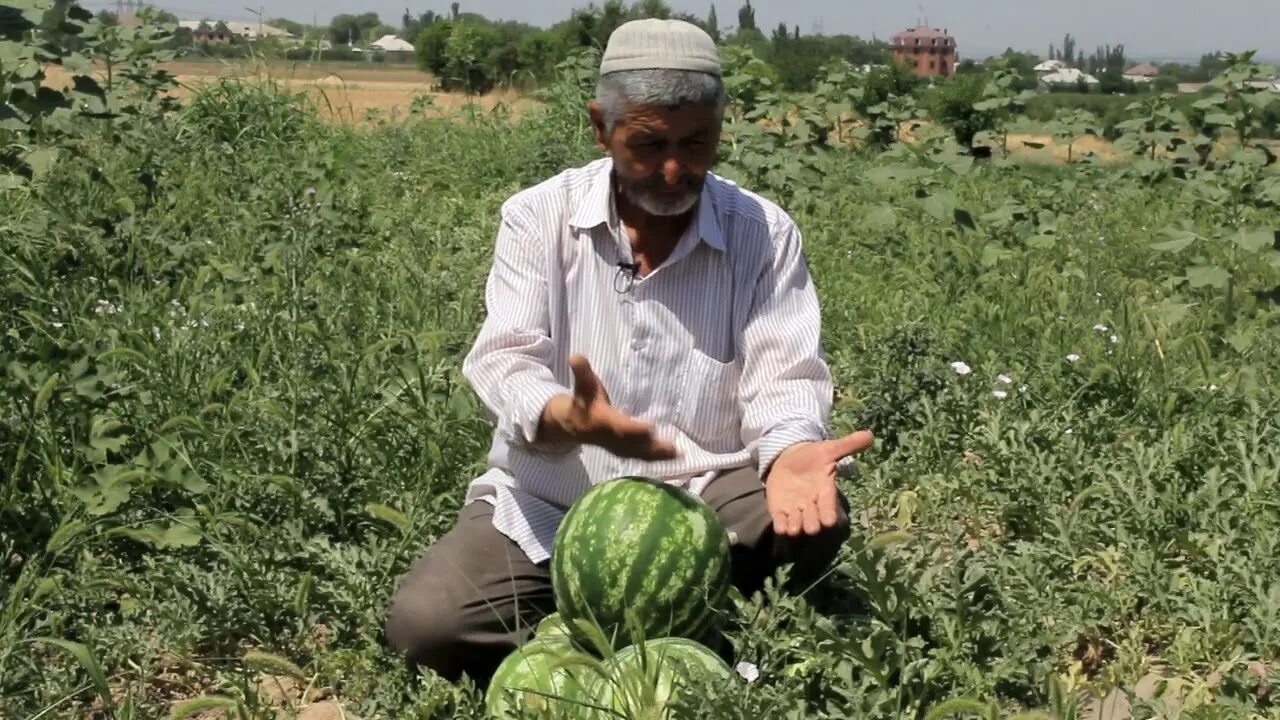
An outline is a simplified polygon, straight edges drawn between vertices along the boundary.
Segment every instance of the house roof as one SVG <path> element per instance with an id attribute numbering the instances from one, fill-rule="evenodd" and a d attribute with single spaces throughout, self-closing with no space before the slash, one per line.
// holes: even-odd
<path id="1" fill-rule="evenodd" d="M 1134 66 L 1125 71 L 1125 75 L 1149 77 L 1159 75 L 1159 69 L 1156 65 L 1149 63 L 1143 63 Z"/>
<path id="2" fill-rule="evenodd" d="M 400 38 L 393 34 L 387 34 L 372 43 L 372 47 L 386 51 L 414 52 L 414 46 L 410 43 Z"/>
<path id="3" fill-rule="evenodd" d="M 892 39 L 892 43 L 895 44 L 912 42 L 917 39 L 923 40 L 938 39 L 952 39 L 948 32 L 944 29 L 940 29 L 925 25 L 920 25 L 895 34 Z"/>
<path id="4" fill-rule="evenodd" d="M 1034 71 L 1039 72 L 1053 72 L 1067 66 L 1064 61 L 1054 59 L 1056 60 L 1047 60 L 1035 66 Z"/>
<path id="5" fill-rule="evenodd" d="M 1043 77 L 1042 81 L 1048 84 L 1076 84 L 1082 80 L 1087 84 L 1099 84 L 1099 80 L 1091 75 L 1075 68 L 1064 68 Z"/>

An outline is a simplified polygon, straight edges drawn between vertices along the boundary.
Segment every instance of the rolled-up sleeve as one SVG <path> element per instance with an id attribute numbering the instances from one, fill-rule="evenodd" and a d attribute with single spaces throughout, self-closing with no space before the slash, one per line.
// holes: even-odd
<path id="1" fill-rule="evenodd" d="M 552 370 L 554 346 L 550 334 L 547 271 L 544 241 L 531 218 L 516 207 L 506 203 L 503 207 L 495 245 L 492 266 L 486 282 L 485 300 L 487 316 L 471 349 L 463 362 L 463 373 L 494 421 L 498 431 L 515 444 L 545 452 L 557 452 L 565 449 L 549 443 L 535 443 L 542 412 L 548 401 L 557 394 L 572 392 L 570 388 L 556 379 Z"/>
<path id="2" fill-rule="evenodd" d="M 743 418 L 742 442 L 755 453 L 761 477 L 765 476 L 780 452 L 799 442 L 828 440 L 833 386 L 831 374 L 823 353 L 819 302 L 802 248 L 802 235 L 792 221 L 782 221 L 775 233 L 773 257 L 765 263 L 758 277 L 742 339 L 743 371 L 740 388 Z"/>

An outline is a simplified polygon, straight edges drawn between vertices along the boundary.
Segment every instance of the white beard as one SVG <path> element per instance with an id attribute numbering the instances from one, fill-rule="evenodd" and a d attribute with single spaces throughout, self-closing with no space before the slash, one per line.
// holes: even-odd
<path id="1" fill-rule="evenodd" d="M 678 201 L 671 202 L 658 199 L 646 194 L 634 192 L 630 189 L 624 189 L 624 193 L 629 201 L 651 215 L 665 217 L 681 215 L 692 209 L 700 199 L 700 193 L 694 192 L 682 197 Z"/>

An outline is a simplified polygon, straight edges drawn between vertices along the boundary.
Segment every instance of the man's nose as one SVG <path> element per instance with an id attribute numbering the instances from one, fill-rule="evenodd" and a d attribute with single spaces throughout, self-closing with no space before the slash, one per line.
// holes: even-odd
<path id="1" fill-rule="evenodd" d="M 684 164 L 674 155 L 669 157 L 663 162 L 662 171 L 664 179 L 668 185 L 677 185 L 684 175 Z"/>

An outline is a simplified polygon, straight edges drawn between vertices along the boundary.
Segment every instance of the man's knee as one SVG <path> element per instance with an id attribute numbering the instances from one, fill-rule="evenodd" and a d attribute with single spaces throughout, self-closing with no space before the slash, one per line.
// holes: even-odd
<path id="1" fill-rule="evenodd" d="M 457 651 L 461 638 L 463 617 L 457 602 L 441 589 L 425 590 L 416 588 L 406 581 L 393 596 L 386 618 L 385 635 L 388 644 L 393 651 L 402 656 L 411 668 L 423 667 L 428 668 L 448 680 L 456 680 L 461 671 Z"/>

